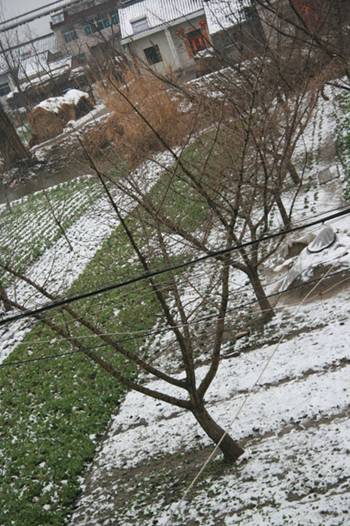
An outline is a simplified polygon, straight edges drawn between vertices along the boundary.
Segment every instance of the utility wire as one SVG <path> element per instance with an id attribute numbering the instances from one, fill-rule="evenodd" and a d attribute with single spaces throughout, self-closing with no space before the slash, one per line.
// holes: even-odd
<path id="1" fill-rule="evenodd" d="M 69 297 L 65 299 L 54 301 L 36 309 L 31 309 L 16 315 L 4 318 L 0 322 L 0 326 L 26 318 L 36 316 L 59 307 L 71 304 L 77 301 L 90 298 L 108 292 L 115 290 L 171 272 L 214 258 L 220 257 L 238 250 L 244 249 L 275 238 L 292 233 L 329 221 L 342 217 L 350 213 L 350 208 L 346 209 L 307 223 L 287 229 L 266 235 L 256 240 L 250 241 L 231 247 L 215 251 L 211 251 L 210 253 L 191 260 L 151 272 L 145 273 L 125 281 Z"/>
<path id="2" fill-rule="evenodd" d="M 117 331 L 98 334 L 93 334 L 82 336 L 74 336 L 75 339 L 80 341 L 110 336 L 129 336 L 118 340 L 119 344 L 139 339 L 143 339 L 152 336 L 158 336 L 169 332 L 170 328 L 166 327 L 157 329 L 133 331 Z M 66 342 L 68 338 L 60 338 L 52 337 L 52 338 L 40 340 L 35 340 L 31 342 L 22 342 L 18 344 L 22 347 L 30 347 L 38 345 Z M 196 320 L 189 321 L 185 324 L 183 323 L 177 324 L 174 328 L 192 327 L 213 320 L 219 321 L 221 319 L 215 315 L 204 316 Z M 302 288 L 317 281 L 318 277 L 302 284 L 291 287 L 285 290 L 279 291 L 266 295 L 267 299 L 275 298 Z M 254 305 L 259 302 L 256 298 L 252 300 L 227 309 L 226 314 L 231 313 Z M 283 280 L 279 278 L 264 285 L 268 287 Z M 232 291 L 235 293 L 243 289 L 252 287 L 250 285 L 246 285 Z M 343 273 L 344 268 L 332 274 L 333 277 Z M 68 326 L 72 325 L 75 326 L 76 321 L 72 320 Z M 323 263 L 331 262 L 335 259 L 332 258 Z M 347 281 L 350 277 L 343 280 Z M 334 258 L 338 259 L 339 257 Z M 300 276 L 300 274 L 296 278 Z"/>
<path id="3" fill-rule="evenodd" d="M 65 353 L 61 353 L 44 356 L 0 364 L 0 369 L 5 368 L 21 366 L 30 363 L 56 359 L 71 356 L 77 354 L 84 354 L 84 350 L 77 350 Z M 132 334 L 134 336 L 120 340 L 119 343 L 124 343 L 153 335 L 157 336 L 166 332 L 169 332 L 169 328 L 157 331 L 151 331 L 138 335 L 135 333 L 122 333 L 125 334 Z M 320 278 L 316 278 L 307 282 L 267 296 L 268 299 L 286 294 L 297 290 L 304 289 L 306 285 L 320 282 Z M 193 322 L 186 323 L 186 326 L 192 326 L 215 319 L 217 321 L 221 320 L 217 316 L 212 315 Z M 56 343 L 57 339 L 53 338 L 49 340 L 37 340 L 27 344 L 29 347 L 42 344 L 49 344 Z M 104 334 L 79 337 L 74 336 L 74 339 L 78 340 L 108 336 L 114 336 L 121 333 L 108 333 Z M 227 311 L 230 312 L 248 307 L 258 302 L 258 300 L 251 301 L 237 306 Z M 326 294 L 335 287 L 344 282 L 350 280 L 350 277 L 347 277 L 338 284 L 333 285 L 323 293 Z M 102 348 L 107 348 L 109 344 L 102 344 L 88 350 L 93 351 Z M 331 274 L 331 277 L 334 277 L 345 272 L 343 269 Z M 69 342 L 69 338 L 61 338 L 58 341 L 64 343 Z M 300 302 L 289 306 L 289 308 L 300 307 Z M 288 310 L 287 306 L 281 306 L 277 310 Z M 179 328 L 185 326 L 181 324 L 176 327 Z M 207 331 L 201 331 L 199 334 L 205 333 Z M 308 295 L 308 296 L 313 292 L 314 288 Z M 303 301 L 305 303 L 306 297 Z M 333 268 L 334 264 L 330 267 Z M 333 259 L 339 259 L 339 257 Z"/>

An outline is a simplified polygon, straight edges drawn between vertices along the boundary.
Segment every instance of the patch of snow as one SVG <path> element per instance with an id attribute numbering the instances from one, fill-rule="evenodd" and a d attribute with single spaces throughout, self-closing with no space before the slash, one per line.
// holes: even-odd
<path id="1" fill-rule="evenodd" d="M 26 273 L 34 282 L 46 287 L 51 294 L 61 294 L 71 286 L 94 256 L 104 240 L 111 234 L 118 224 L 118 221 L 107 198 L 103 197 L 96 202 L 89 211 L 85 214 L 71 227 L 65 233 L 75 249 L 71 252 L 65 239 L 61 237 Z M 26 320 L 22 320 L 0 328 L 0 362 L 1 364 L 31 329 L 34 322 Z M 172 164 L 173 158 L 169 153 L 164 153 L 155 157 L 155 159 L 147 162 L 135 171 L 134 176 L 145 191 L 149 191 L 156 182 L 164 169 Z M 21 280 L 17 280 L 7 291 L 9 296 L 28 308 L 33 308 L 48 300 L 37 291 Z M 128 197 L 119 193 L 114 196 L 124 214 L 129 214 L 136 205 Z"/>
<path id="2" fill-rule="evenodd" d="M 39 107 L 53 113 L 59 113 L 63 105 L 68 104 L 76 106 L 82 98 L 88 99 L 89 95 L 85 92 L 75 89 L 70 89 L 64 96 L 56 97 L 52 97 L 41 102 L 37 105 L 34 109 Z"/>

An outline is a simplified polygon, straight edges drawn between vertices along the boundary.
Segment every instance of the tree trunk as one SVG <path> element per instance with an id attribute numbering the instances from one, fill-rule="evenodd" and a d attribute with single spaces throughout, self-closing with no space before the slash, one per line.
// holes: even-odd
<path id="1" fill-rule="evenodd" d="M 238 443 L 233 440 L 230 435 L 225 432 L 213 419 L 207 411 L 204 406 L 202 406 L 193 410 L 194 416 L 207 435 L 213 440 L 216 445 L 220 443 L 219 447 L 223 454 L 225 462 L 231 464 L 237 461 L 237 460 L 245 451 L 240 447 Z M 225 435 L 223 439 L 223 435 Z"/>
<path id="2" fill-rule="evenodd" d="M 29 159 L 30 155 L 26 147 L 22 143 L 11 121 L 5 112 L 2 106 L 0 104 L 0 153 L 4 160 L 7 165 L 11 165 L 13 163 L 25 159 Z"/>
<path id="3" fill-rule="evenodd" d="M 260 278 L 256 269 L 249 269 L 248 275 L 256 297 L 263 316 L 264 321 L 269 321 L 275 314 L 272 306 L 266 294 L 261 282 Z"/>
<path id="4" fill-rule="evenodd" d="M 282 201 L 279 195 L 276 195 L 275 197 L 276 203 L 280 213 L 283 223 L 285 227 L 289 227 L 290 225 L 290 217 L 289 217 Z"/>
<path id="5" fill-rule="evenodd" d="M 297 170 L 292 162 L 290 161 L 288 164 L 288 170 L 292 180 L 297 187 L 300 184 L 301 180 L 297 171 Z"/>
<path id="6" fill-rule="evenodd" d="M 7 312 L 11 310 L 12 310 L 12 306 L 7 295 L 6 291 L 2 285 L 0 283 L 0 299 L 3 304 L 6 313 Z"/>

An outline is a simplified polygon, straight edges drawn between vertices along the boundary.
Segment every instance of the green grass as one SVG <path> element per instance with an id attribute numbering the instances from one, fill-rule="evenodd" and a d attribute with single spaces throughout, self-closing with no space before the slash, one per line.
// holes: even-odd
<path id="1" fill-rule="evenodd" d="M 350 202 L 350 96 L 344 96 L 341 104 L 341 108 L 343 113 L 342 119 L 338 122 L 337 131 L 337 148 L 338 156 L 343 167 L 345 171 L 345 175 L 344 198 Z"/>
<path id="2" fill-rule="evenodd" d="M 97 440 L 104 432 L 111 416 L 124 394 L 124 388 L 81 354 L 73 354 L 69 357 L 31 363 L 26 365 L 0 369 L 0 450 L 1 458 L 0 524 L 18 526 L 63 525 L 79 493 L 79 478 L 87 462 L 93 458 Z M 159 304 L 149 292 L 148 284 L 144 283 L 118 292 L 114 292 L 75 305 L 75 309 L 90 319 L 97 320 L 102 331 L 117 332 L 147 330 L 152 328 L 161 315 Z M 138 274 L 142 270 L 136 260 L 120 226 L 106 241 L 69 292 L 91 289 L 107 282 L 119 280 Z M 16 361 L 52 355 L 71 351 L 70 344 L 60 341 L 44 324 L 38 324 L 4 363 L 10 364 Z M 176 178 L 164 204 L 171 214 L 192 229 L 197 228 L 206 216 L 206 207 L 183 188 L 183 184 Z M 90 337 L 83 340 L 86 346 L 107 357 L 130 378 L 137 373 L 107 347 L 95 349 L 96 340 Z M 139 241 L 145 238 L 145 228 L 141 227 L 137 209 L 128 220 Z M 166 194 L 169 176 L 164 176 L 151 192 L 154 198 L 160 201 Z M 60 313 L 55 313 L 54 320 L 63 326 L 68 321 L 73 335 L 86 336 L 87 332 L 73 324 Z M 129 350 L 147 353 L 143 340 L 127 339 L 124 344 Z M 186 154 L 190 160 L 197 155 L 192 146 Z M 153 259 L 153 268 L 165 264 L 159 259 Z"/>
<path id="3" fill-rule="evenodd" d="M 10 210 L 4 207 L 0 213 L 0 242 L 2 254 L 11 255 L 11 264 L 16 267 L 18 271 L 23 271 L 36 260 L 62 236 L 62 232 L 55 222 L 51 210 L 51 206 L 65 231 L 82 215 L 101 194 L 101 190 L 95 179 L 85 177 L 58 185 L 46 191 L 50 206 L 43 192 L 38 192 L 16 202 L 12 205 Z"/>

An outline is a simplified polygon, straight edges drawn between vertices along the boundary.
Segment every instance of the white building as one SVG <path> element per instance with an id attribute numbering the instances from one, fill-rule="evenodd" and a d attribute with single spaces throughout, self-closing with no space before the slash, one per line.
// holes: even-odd
<path id="1" fill-rule="evenodd" d="M 119 14 L 122 45 L 132 57 L 137 57 L 144 64 L 150 67 L 159 73 L 164 74 L 171 71 L 184 72 L 193 70 L 196 64 L 196 55 L 210 45 L 204 9 L 203 0 L 144 0 L 119 9 Z"/>

